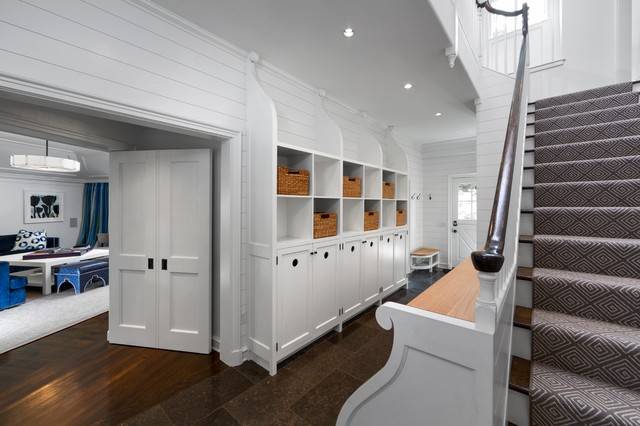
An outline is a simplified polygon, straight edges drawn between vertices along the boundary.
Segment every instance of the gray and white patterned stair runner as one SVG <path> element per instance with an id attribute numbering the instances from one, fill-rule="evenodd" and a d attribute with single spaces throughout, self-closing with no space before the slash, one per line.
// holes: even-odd
<path id="1" fill-rule="evenodd" d="M 633 93 L 633 83 L 624 83 L 542 100 L 535 102 L 534 233 L 533 242 L 534 264 L 533 274 L 532 357 L 530 392 L 531 425 L 640 425 L 640 109 L 638 93 Z"/>

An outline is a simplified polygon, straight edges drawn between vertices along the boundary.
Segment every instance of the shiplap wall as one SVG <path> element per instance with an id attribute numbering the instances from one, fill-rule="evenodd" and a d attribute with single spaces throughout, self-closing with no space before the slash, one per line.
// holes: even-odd
<path id="1" fill-rule="evenodd" d="M 20 90 L 91 107 L 100 104 L 101 108 L 117 114 L 172 117 L 176 123 L 200 123 L 208 129 L 215 128 L 230 132 L 243 132 L 245 125 L 245 66 L 247 53 L 175 15 L 161 9 L 146 0 L 56 0 L 3 0 L 0 5 L 0 88 Z M 261 69 L 260 77 L 278 106 L 279 136 L 281 142 L 304 146 L 319 143 L 310 137 L 313 127 L 315 90 L 270 66 Z M 247 295 L 246 290 L 247 246 L 247 151 L 243 145 L 242 164 L 242 262 L 241 317 L 242 335 L 246 336 Z M 346 121 L 345 146 L 356 160 L 375 163 L 380 160 L 372 157 L 372 153 L 379 153 L 379 148 L 364 150 L 354 140 L 362 134 L 357 120 L 342 111 L 336 104 L 334 109 Z M 410 174 L 413 189 L 420 180 L 419 152 L 414 152 Z M 412 233 L 421 235 L 420 222 L 416 220 Z"/>
<path id="2" fill-rule="evenodd" d="M 478 213 L 477 240 L 479 246 L 483 245 L 486 239 L 488 225 L 492 207 L 499 168 L 506 130 L 514 83 L 513 79 L 489 70 L 483 69 L 480 91 L 480 96 L 476 104 L 477 140 L 476 155 L 478 187 Z"/>
<path id="3" fill-rule="evenodd" d="M 410 241 L 410 251 L 425 245 L 424 232 L 423 201 L 423 197 L 419 200 L 410 198 L 414 195 L 415 196 L 424 192 L 423 168 L 424 166 L 419 146 L 415 144 L 399 139 L 398 143 L 406 153 L 408 165 L 409 183 L 409 211 Z"/>
<path id="4" fill-rule="evenodd" d="M 450 228 L 448 221 L 448 176 L 457 174 L 476 173 L 476 139 L 460 139 L 422 145 L 423 195 L 420 201 L 423 211 L 423 238 L 426 246 L 433 247 L 440 249 L 440 264 L 444 266 L 448 265 L 448 240 Z"/>

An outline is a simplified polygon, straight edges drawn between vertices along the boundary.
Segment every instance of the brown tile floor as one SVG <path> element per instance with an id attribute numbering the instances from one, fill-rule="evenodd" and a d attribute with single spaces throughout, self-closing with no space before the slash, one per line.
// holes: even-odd
<path id="1" fill-rule="evenodd" d="M 365 381 L 381 368 L 387 360 L 392 344 L 392 331 L 387 331 L 378 326 L 374 316 L 375 306 L 348 323 L 341 334 L 331 333 L 281 364 L 277 375 L 272 377 L 254 363 L 246 363 L 236 368 L 227 368 L 175 394 L 166 400 L 127 420 L 126 425 L 187 425 L 200 424 L 223 425 L 333 425 L 344 401 Z M 388 300 L 400 303 L 407 303 L 443 275 L 442 271 L 432 272 L 422 271 L 411 273 L 409 289 L 402 289 L 390 296 Z"/>

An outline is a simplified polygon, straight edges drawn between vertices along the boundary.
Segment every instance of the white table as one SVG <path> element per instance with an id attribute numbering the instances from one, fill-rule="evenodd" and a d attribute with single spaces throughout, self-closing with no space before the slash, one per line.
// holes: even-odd
<path id="1" fill-rule="evenodd" d="M 73 256 L 52 258 L 40 259 L 34 259 L 24 260 L 23 256 L 28 253 L 23 253 L 10 255 L 0 256 L 0 261 L 6 261 L 12 266 L 21 266 L 41 269 L 43 277 L 42 283 L 43 287 L 43 295 L 47 295 L 51 293 L 51 288 L 53 284 L 52 267 L 64 264 L 101 257 L 109 256 L 109 249 L 93 249 L 80 256 Z"/>

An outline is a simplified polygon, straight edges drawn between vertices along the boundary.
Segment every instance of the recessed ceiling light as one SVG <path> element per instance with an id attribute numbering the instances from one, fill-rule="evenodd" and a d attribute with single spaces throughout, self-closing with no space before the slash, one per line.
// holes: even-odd
<path id="1" fill-rule="evenodd" d="M 350 38 L 354 36 L 354 32 L 352 28 L 350 27 L 346 27 L 343 33 L 345 37 Z"/>
<path id="2" fill-rule="evenodd" d="M 440 112 L 436 112 L 434 115 L 437 117 L 441 117 L 443 114 Z"/>
<path id="3" fill-rule="evenodd" d="M 404 88 L 405 90 L 409 90 L 413 88 L 413 84 L 409 82 L 408 82 L 404 84 Z"/>

